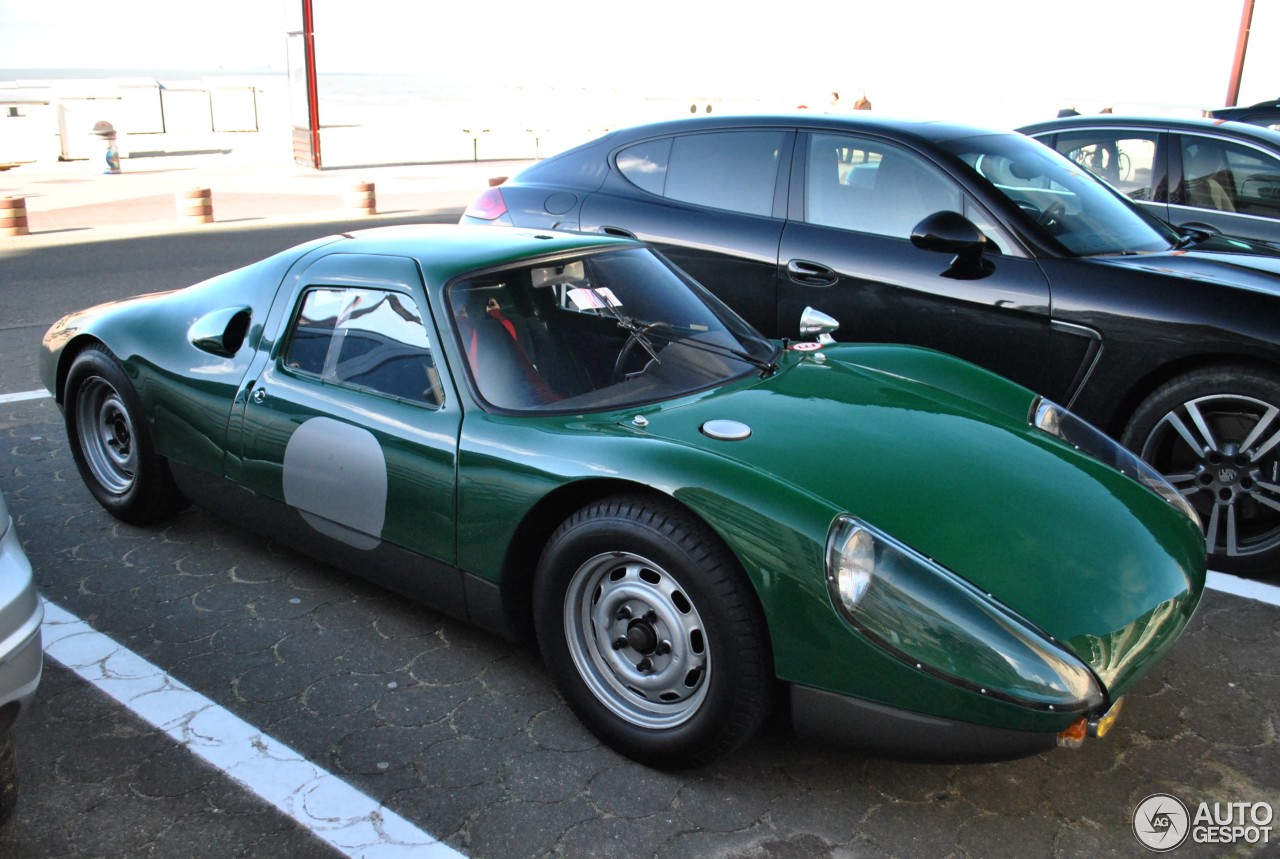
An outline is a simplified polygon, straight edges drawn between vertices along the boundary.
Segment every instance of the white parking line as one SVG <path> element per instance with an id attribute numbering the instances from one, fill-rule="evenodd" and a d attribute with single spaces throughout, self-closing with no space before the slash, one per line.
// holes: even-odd
<path id="1" fill-rule="evenodd" d="M 1280 587 L 1246 579 L 1239 578 L 1225 573 L 1210 571 L 1207 578 L 1206 586 L 1215 590 L 1255 600 L 1280 607 Z"/>
<path id="2" fill-rule="evenodd" d="M 45 398 L 52 396 L 49 392 L 43 389 L 9 394 L 0 394 L 0 404 Z"/>
<path id="3" fill-rule="evenodd" d="M 282 812 L 346 856 L 368 859 L 461 859 L 465 857 L 380 804 L 186 686 L 57 605 L 47 602 L 43 632 L 45 653 L 99 689 Z"/>

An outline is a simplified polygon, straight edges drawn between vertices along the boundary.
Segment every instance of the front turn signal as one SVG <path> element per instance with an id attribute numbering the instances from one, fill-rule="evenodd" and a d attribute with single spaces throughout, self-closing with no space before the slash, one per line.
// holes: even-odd
<path id="1" fill-rule="evenodd" d="M 1077 749 L 1082 747 L 1088 733 L 1089 720 L 1082 716 L 1074 721 L 1070 726 L 1058 734 L 1057 741 L 1057 746 L 1061 748 L 1068 748 Z"/>
<path id="2" fill-rule="evenodd" d="M 1098 738 L 1104 737 L 1111 730 L 1118 718 L 1124 706 L 1124 698 L 1122 697 L 1114 702 L 1106 713 L 1089 721 L 1089 735 Z"/>

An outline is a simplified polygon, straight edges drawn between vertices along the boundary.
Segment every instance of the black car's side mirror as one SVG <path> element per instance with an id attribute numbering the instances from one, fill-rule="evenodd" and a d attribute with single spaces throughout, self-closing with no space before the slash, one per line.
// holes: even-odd
<path id="1" fill-rule="evenodd" d="M 1211 237 L 1224 235 L 1220 229 L 1208 223 L 1192 221 L 1173 225 L 1175 230 L 1191 239 L 1194 244 Z"/>
<path id="2" fill-rule="evenodd" d="M 917 224 L 911 233 L 911 241 L 914 246 L 921 249 L 955 255 L 945 276 L 963 279 L 975 279 L 987 276 L 994 270 L 994 265 L 985 258 L 987 239 L 980 229 L 961 214 L 953 211 L 940 211 L 926 217 Z"/>

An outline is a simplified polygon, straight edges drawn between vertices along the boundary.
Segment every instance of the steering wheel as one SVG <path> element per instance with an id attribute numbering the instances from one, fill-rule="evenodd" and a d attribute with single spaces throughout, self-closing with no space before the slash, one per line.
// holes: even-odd
<path id="1" fill-rule="evenodd" d="M 626 378 L 625 368 L 632 354 L 638 345 L 642 345 L 642 339 L 649 330 L 663 326 L 666 323 L 650 322 L 642 325 L 639 329 L 631 331 L 626 341 L 621 348 L 615 362 L 611 377 L 610 384 L 617 384 Z M 656 360 L 656 358 L 650 356 L 650 360 Z"/>
<path id="2" fill-rule="evenodd" d="M 1064 203 L 1060 201 L 1055 201 L 1045 208 L 1039 215 L 1037 220 L 1040 225 L 1049 228 L 1055 225 L 1061 226 L 1061 222 L 1058 220 L 1066 211 L 1066 207 Z"/>

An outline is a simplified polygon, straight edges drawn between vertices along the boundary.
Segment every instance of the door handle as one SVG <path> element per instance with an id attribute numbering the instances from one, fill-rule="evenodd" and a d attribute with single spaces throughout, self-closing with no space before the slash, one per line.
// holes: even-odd
<path id="1" fill-rule="evenodd" d="M 265 388 L 259 387 L 254 390 L 250 396 L 253 403 L 260 404 L 266 400 L 266 393 Z"/>
<path id="2" fill-rule="evenodd" d="M 787 273 L 791 280 L 802 285 L 820 287 L 831 286 L 838 282 L 839 276 L 833 269 L 821 264 L 803 260 L 794 259 L 787 262 Z"/>
<path id="3" fill-rule="evenodd" d="M 626 238 L 635 239 L 636 235 L 630 231 L 623 228 L 605 225 L 599 226 L 599 232 L 606 235 Z"/>

